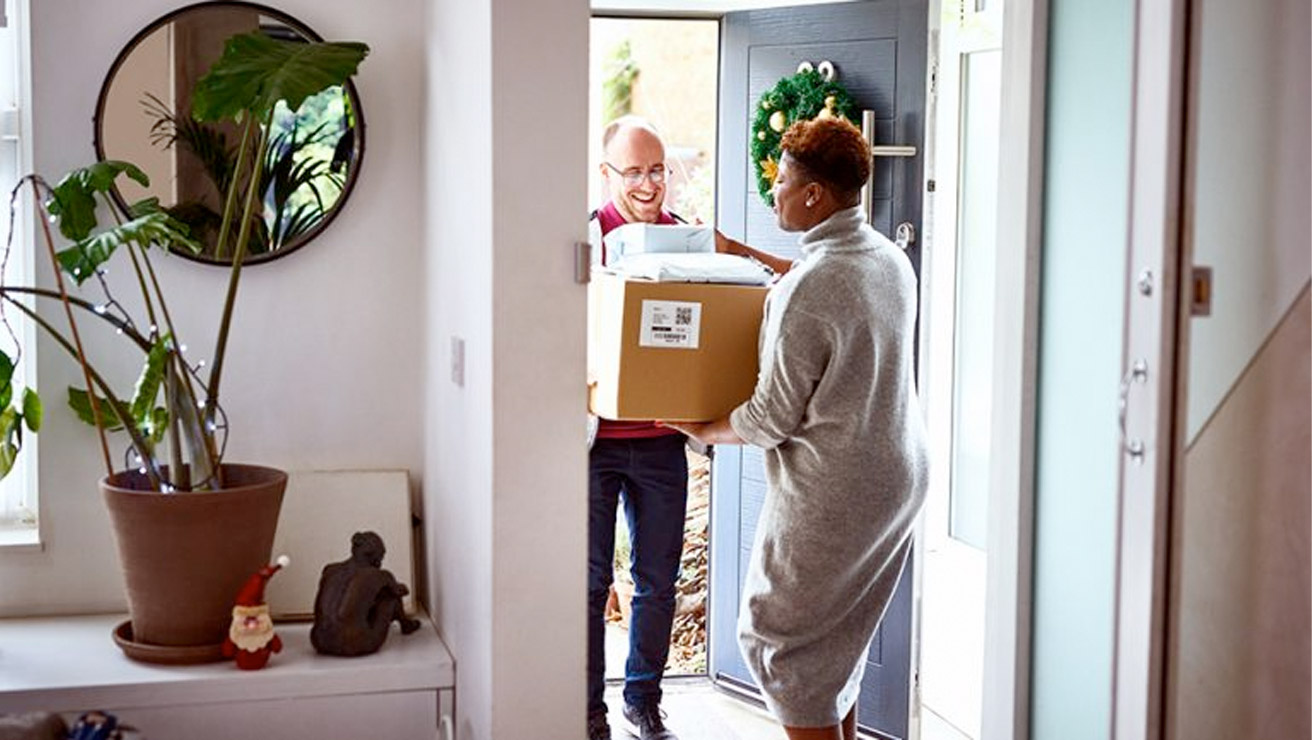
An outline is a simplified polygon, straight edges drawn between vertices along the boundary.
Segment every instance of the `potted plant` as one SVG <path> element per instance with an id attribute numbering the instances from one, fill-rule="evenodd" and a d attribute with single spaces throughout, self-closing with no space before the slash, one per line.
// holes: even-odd
<path id="1" fill-rule="evenodd" d="M 147 198 L 120 214 L 108 196 L 117 178 L 126 176 L 146 185 L 149 178 L 130 162 L 104 161 L 72 171 L 52 188 L 36 174 L 25 177 L 18 187 L 30 186 L 40 206 L 43 245 L 52 263 L 56 287 L 14 286 L 0 280 L 0 318 L 10 308 L 32 320 L 81 366 L 84 388 L 69 388 L 68 406 L 97 429 L 106 475 L 100 484 L 113 524 L 127 584 L 130 620 L 115 631 L 116 639 L 132 657 L 169 663 L 220 659 L 233 597 L 250 574 L 268 562 L 286 478 L 281 470 L 224 461 L 227 426 L 220 395 L 224 359 L 242 266 L 252 240 L 252 225 L 264 208 L 265 141 L 275 106 L 281 99 L 294 111 L 305 98 L 351 77 L 369 50 L 363 43 L 288 43 L 253 32 L 228 38 L 222 56 L 194 88 L 192 116 L 198 121 L 234 120 L 241 130 L 234 175 L 228 181 L 218 239 L 220 252 L 234 255 L 210 367 L 190 363 L 151 260 L 160 248 L 201 249 L 184 224 Z M 144 355 L 144 366 L 130 395 L 115 392 L 83 348 L 77 316 L 108 323 Z M 0 477 L 10 472 L 25 434 L 39 431 L 43 411 L 40 398 L 30 387 L 17 394 L 12 382 L 17 357 L 0 352 Z M 132 316 L 114 297 L 104 276 L 104 264 L 123 254 L 138 287 L 144 320 Z M 122 471 L 115 468 L 107 433 L 119 430 L 128 434 L 130 467 Z M 67 328 L 32 309 L 30 297 L 60 301 Z M 104 299 L 92 300 L 71 293 L 66 278 L 77 285 L 98 284 Z M 113 215 L 113 222 L 102 227 L 96 213 L 101 204 Z M 72 245 L 57 250 L 50 222 Z"/>

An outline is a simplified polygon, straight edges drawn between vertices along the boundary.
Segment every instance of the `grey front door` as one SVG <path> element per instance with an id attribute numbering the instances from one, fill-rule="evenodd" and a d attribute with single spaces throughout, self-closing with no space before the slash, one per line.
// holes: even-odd
<path id="1" fill-rule="evenodd" d="M 729 236 L 786 257 L 797 255 L 796 236 L 778 230 L 772 211 L 758 197 L 747 145 L 751 116 L 758 98 L 781 78 L 795 73 L 800 62 L 830 61 L 838 71 L 838 79 L 855 99 L 858 108 L 875 111 L 876 144 L 916 146 L 915 158 L 876 158 L 871 225 L 891 239 L 898 224 L 908 222 L 921 233 L 923 139 L 927 77 L 927 6 L 925 0 L 877 0 L 741 12 L 725 15 L 722 34 L 718 205 L 718 227 Z M 710 674 L 718 683 L 749 693 L 757 691 L 738 650 L 735 628 L 739 599 L 757 520 L 765 494 L 762 450 L 750 447 L 717 447 L 712 474 L 709 659 Z M 906 738 L 911 684 L 912 571 L 909 563 L 872 645 L 857 713 L 862 729 L 892 738 Z M 914 242 L 907 252 L 919 274 L 919 247 Z"/>

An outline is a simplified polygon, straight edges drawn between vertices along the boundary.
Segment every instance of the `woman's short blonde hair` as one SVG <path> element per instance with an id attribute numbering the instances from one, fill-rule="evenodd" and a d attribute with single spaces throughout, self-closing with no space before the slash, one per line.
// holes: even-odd
<path id="1" fill-rule="evenodd" d="M 840 195 L 855 196 L 868 179 L 873 164 L 870 146 L 859 129 L 844 119 L 826 117 L 794 123 L 783 135 L 780 146 L 782 153 L 787 155 L 804 170 L 809 177 L 831 187 Z"/>

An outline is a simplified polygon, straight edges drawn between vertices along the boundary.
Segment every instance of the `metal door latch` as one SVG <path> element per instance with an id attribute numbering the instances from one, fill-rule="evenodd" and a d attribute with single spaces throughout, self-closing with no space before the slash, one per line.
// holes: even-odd
<path id="1" fill-rule="evenodd" d="M 895 234 L 895 242 L 899 248 L 905 251 L 914 243 L 916 238 L 915 229 L 912 223 L 908 222 L 902 222 L 897 226 Z"/>

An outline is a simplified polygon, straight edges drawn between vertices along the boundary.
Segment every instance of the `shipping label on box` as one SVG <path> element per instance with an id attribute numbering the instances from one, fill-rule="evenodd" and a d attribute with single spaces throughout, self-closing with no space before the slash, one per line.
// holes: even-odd
<path id="1" fill-rule="evenodd" d="M 690 349 L 698 349 L 700 330 L 701 304 L 694 302 L 651 300 L 643 300 L 639 338 L 639 346 Z"/>
<path id="2" fill-rule="evenodd" d="M 591 412 L 605 419 L 625 420 L 707 421 L 720 418 L 751 396 L 757 379 L 759 334 L 767 288 L 763 286 L 658 282 L 630 279 L 610 273 L 598 273 L 589 285 L 589 332 L 588 341 L 589 401 Z"/>

